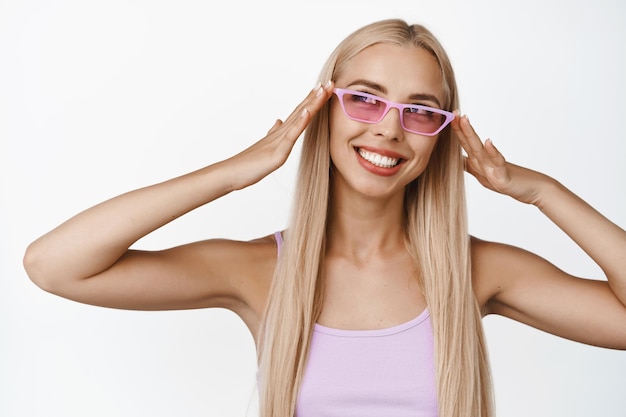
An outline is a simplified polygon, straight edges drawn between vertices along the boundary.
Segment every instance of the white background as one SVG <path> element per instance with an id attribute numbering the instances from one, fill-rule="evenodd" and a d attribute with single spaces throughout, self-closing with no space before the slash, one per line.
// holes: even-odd
<path id="1" fill-rule="evenodd" d="M 622 227 L 626 226 L 626 138 L 623 130 L 626 90 L 626 6 L 621 1 L 363 1 L 152 1 L 146 0 L 70 1 L 0 0 L 0 415 L 5 417 L 196 416 L 243 417 L 248 410 L 255 386 L 255 355 L 251 337 L 238 319 L 228 311 L 144 312 L 117 311 L 78 304 L 42 292 L 28 280 L 20 263 L 26 244 L 82 209 L 120 193 L 182 174 L 234 154 L 260 138 L 277 118 L 284 118 L 312 87 L 327 56 L 339 41 L 355 28 L 380 18 L 399 17 L 429 26 L 447 48 L 457 72 L 463 108 L 483 136 L 492 138 L 509 160 L 555 176 Z M 556 338 L 502 318 L 485 318 L 500 417 L 534 416 L 625 417 L 626 352 L 594 348 Z M 246 239 L 268 234 L 285 226 L 297 158 L 291 158 L 286 166 L 254 187 L 230 195 L 167 226 L 136 244 L 152 250 L 210 237 Z M 601 279 L 602 273 L 580 250 L 535 209 L 483 190 L 468 176 L 471 233 L 482 238 L 507 242 L 537 252 L 568 272 Z"/>

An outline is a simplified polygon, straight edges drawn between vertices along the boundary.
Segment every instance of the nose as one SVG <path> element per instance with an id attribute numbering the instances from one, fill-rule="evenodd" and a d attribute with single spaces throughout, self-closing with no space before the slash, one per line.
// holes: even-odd
<path id="1" fill-rule="evenodd" d="M 401 123 L 401 118 L 400 109 L 392 107 L 389 107 L 383 117 L 378 123 L 373 126 L 376 134 L 391 140 L 402 140 L 404 137 L 404 130 Z"/>

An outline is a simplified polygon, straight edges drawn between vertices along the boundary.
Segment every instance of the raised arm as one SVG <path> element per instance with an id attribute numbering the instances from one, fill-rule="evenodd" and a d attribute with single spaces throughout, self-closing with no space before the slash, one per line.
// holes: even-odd
<path id="1" fill-rule="evenodd" d="M 35 241 L 28 247 L 24 259 L 24 264 L 29 277 L 42 288 L 53 293 L 82 302 L 119 308 L 140 309 L 172 309 L 219 306 L 237 309 L 239 305 L 250 303 L 255 292 L 246 285 L 248 275 L 271 274 L 271 267 L 265 260 L 275 258 L 275 248 L 268 251 L 268 239 L 250 242 L 237 242 L 218 240 L 200 242 L 162 251 L 150 252 L 129 250 L 130 246 L 139 239 L 175 219 L 234 190 L 241 189 L 257 182 L 283 164 L 290 153 L 295 142 L 309 122 L 311 118 L 331 95 L 332 87 L 330 83 L 316 88 L 304 99 L 284 122 L 278 120 L 265 137 L 244 151 L 228 159 L 174 179 L 126 193 L 99 204 L 75 216 Z"/>
<path id="2" fill-rule="evenodd" d="M 579 245 L 599 266 L 606 276 L 606 280 L 595 280 L 573 277 L 538 256 L 514 247 L 473 240 L 473 262 L 474 280 L 484 292 L 484 302 L 487 312 L 504 315 L 557 335 L 590 344 L 626 350 L 626 232 L 598 212 L 557 181 L 543 174 L 507 162 L 490 140 L 482 142 L 471 126 L 467 117 L 461 117 L 452 124 L 467 154 L 467 171 L 477 178 L 480 183 L 491 190 L 510 196 L 521 202 L 534 205 Z"/>

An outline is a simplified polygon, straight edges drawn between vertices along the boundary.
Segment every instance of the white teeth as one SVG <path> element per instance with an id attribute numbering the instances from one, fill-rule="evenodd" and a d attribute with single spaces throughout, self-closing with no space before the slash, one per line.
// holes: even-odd
<path id="1" fill-rule="evenodd" d="M 375 153 L 364 150 L 359 148 L 358 152 L 360 156 L 369 162 L 377 166 L 385 168 L 389 168 L 393 167 L 397 165 L 400 159 L 385 156 Z"/>

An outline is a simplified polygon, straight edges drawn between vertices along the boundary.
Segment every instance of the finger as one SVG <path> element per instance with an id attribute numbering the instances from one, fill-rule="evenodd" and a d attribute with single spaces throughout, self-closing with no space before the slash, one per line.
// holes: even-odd
<path id="1" fill-rule="evenodd" d="M 460 117 L 457 127 L 457 135 L 461 144 L 470 158 L 471 163 L 475 171 L 480 171 L 482 175 L 488 178 L 506 176 L 505 172 L 500 171 L 505 168 L 506 161 L 503 156 L 495 147 L 489 138 L 483 143 L 471 124 L 467 116 Z"/>
<path id="2" fill-rule="evenodd" d="M 480 183 L 484 185 L 488 184 L 488 181 L 484 174 L 480 168 L 480 166 L 475 159 L 471 158 L 465 157 L 465 165 L 464 167 L 466 172 L 470 174 L 477 179 Z"/>
<path id="3" fill-rule="evenodd" d="M 467 115 L 463 115 L 459 120 L 458 124 L 458 128 L 459 138 L 466 152 L 475 154 L 478 156 L 484 149 L 483 143 L 471 124 Z"/>
<path id="4" fill-rule="evenodd" d="M 499 165 L 503 162 L 503 158 L 493 145 L 489 138 L 483 143 L 471 124 L 468 117 L 466 115 L 459 118 L 455 128 L 459 141 L 468 155 L 468 163 L 472 166 L 475 171 L 483 171 L 490 166 Z"/>
<path id="5" fill-rule="evenodd" d="M 284 123 L 287 124 L 296 124 L 300 125 L 303 118 L 308 123 L 308 118 L 304 117 L 308 111 L 308 115 L 313 115 L 318 112 L 331 96 L 334 84 L 331 80 L 322 85 L 318 83 L 315 88 L 311 90 L 307 96 L 294 110 L 287 118 Z"/>
<path id="6" fill-rule="evenodd" d="M 458 110 L 454 111 L 456 117 L 452 120 L 451 126 L 456 135 L 458 139 L 460 144 L 465 151 L 467 155 L 471 155 L 473 152 L 468 139 L 466 131 L 462 129 L 461 123 L 467 119 L 467 115 L 461 116 Z"/>
<path id="7" fill-rule="evenodd" d="M 506 159 L 504 157 L 493 144 L 493 143 L 489 138 L 485 143 L 485 153 L 489 156 L 490 160 L 490 165 L 486 169 L 486 174 L 488 178 L 493 181 L 506 181 L 509 175 L 508 172 Z"/>
<path id="8" fill-rule="evenodd" d="M 484 146 L 486 152 L 494 163 L 498 166 L 503 166 L 506 162 L 506 160 L 500 151 L 496 148 L 491 139 L 487 139 Z"/>
<path id="9" fill-rule="evenodd" d="M 480 165 L 476 159 L 472 157 L 469 157 L 465 156 L 464 159 L 464 170 L 474 176 L 480 175 L 477 169 L 481 168 L 480 167 Z"/>
<path id="10" fill-rule="evenodd" d="M 471 153 L 474 158 L 481 161 L 481 156 L 488 156 L 488 158 L 499 165 L 503 165 L 506 161 L 504 157 L 498 149 L 496 148 L 491 139 L 486 139 L 483 145 L 483 143 L 471 124 L 467 115 L 459 116 L 458 110 L 454 111 L 456 118 L 452 121 L 452 126 L 455 131 L 460 142 L 468 154 Z"/>
<path id="11" fill-rule="evenodd" d="M 282 120 L 278 119 L 277 119 L 272 127 L 269 129 L 267 133 L 268 135 L 274 132 L 283 124 Z"/>
<path id="12" fill-rule="evenodd" d="M 287 118 L 282 125 L 283 130 L 277 131 L 281 139 L 286 141 L 291 144 L 295 143 L 310 122 L 314 114 L 321 109 L 324 104 L 328 101 L 332 94 L 334 84 L 330 81 L 322 86 L 320 85 L 313 89 L 307 96 L 294 110 Z"/>
<path id="13" fill-rule="evenodd" d="M 475 169 L 473 165 L 472 164 L 468 164 L 467 169 L 466 171 L 478 180 L 481 184 L 485 185 L 489 183 L 489 182 L 484 174 L 480 171 Z"/>
<path id="14" fill-rule="evenodd" d="M 501 181 L 496 179 L 499 178 L 495 172 L 495 168 L 491 167 L 486 168 L 477 164 L 475 160 L 473 161 L 470 159 L 466 161 L 465 170 L 470 174 L 482 185 L 487 188 L 495 191 L 499 191 Z"/>

